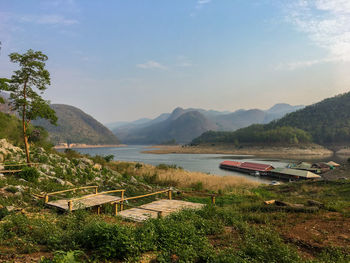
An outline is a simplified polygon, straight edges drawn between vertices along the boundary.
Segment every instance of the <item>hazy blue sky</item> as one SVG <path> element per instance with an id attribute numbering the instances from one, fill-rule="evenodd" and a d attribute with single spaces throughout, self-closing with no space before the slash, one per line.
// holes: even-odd
<path id="1" fill-rule="evenodd" d="M 136 119 L 142 117 L 154 117 L 163 112 L 168 112 L 179 106 L 232 111 L 241 108 L 267 108 L 278 102 L 285 102 L 293 104 L 308 104 L 350 90 L 350 0 L 25 0 L 0 0 L 0 40 L 2 44 L 0 59 L 0 76 L 9 77 L 15 68 L 9 61 L 8 54 L 12 52 L 24 52 L 29 49 L 40 50 L 50 56 L 47 65 L 52 77 L 52 85 L 44 96 L 54 103 L 64 103 L 79 107 L 102 122 Z"/>

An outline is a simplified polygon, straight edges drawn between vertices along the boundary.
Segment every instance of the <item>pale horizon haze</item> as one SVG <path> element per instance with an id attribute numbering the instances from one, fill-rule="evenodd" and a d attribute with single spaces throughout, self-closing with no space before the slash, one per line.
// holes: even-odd
<path id="1" fill-rule="evenodd" d="M 175 107 L 212 109 L 222 111 L 257 108 L 266 109 L 277 103 L 288 103 L 294 105 L 308 105 L 350 90 L 350 1 L 346 0 L 153 0 L 99 0 L 0 0 L 0 77 L 9 77 L 16 68 L 9 60 L 8 55 L 13 52 L 25 53 L 28 49 L 39 50 L 48 56 L 47 68 L 51 75 L 52 84 L 45 93 L 44 97 L 54 103 L 68 104 L 79 108 L 103 123 L 119 121 L 130 121 L 145 117 L 153 118 L 164 112 L 171 112 Z"/>

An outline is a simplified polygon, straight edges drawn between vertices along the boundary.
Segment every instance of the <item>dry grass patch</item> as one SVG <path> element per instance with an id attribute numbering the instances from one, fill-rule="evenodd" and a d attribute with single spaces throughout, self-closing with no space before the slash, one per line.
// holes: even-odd
<path id="1" fill-rule="evenodd" d="M 232 176 L 225 176 L 211 175 L 203 173 L 197 172 L 191 172 L 183 170 L 179 170 L 171 169 L 172 170 L 165 171 L 158 174 L 158 180 L 161 182 L 168 182 L 175 181 L 178 187 L 188 188 L 192 188 L 201 187 L 204 189 L 215 191 L 222 190 L 230 190 L 237 187 L 256 187 L 260 183 L 245 178 Z"/>
<path id="2" fill-rule="evenodd" d="M 197 190 L 204 190 L 219 191 L 217 190 L 229 191 L 236 187 L 249 188 L 258 186 L 260 183 L 246 178 L 234 176 L 226 176 L 212 175 L 200 172 L 193 172 L 185 170 L 181 168 L 171 168 L 171 166 L 163 165 L 154 166 L 146 164 L 127 162 L 111 162 L 109 167 L 123 174 L 125 173 L 130 175 L 144 178 L 147 183 L 168 186 L 174 186 L 184 188 L 194 188 Z"/>

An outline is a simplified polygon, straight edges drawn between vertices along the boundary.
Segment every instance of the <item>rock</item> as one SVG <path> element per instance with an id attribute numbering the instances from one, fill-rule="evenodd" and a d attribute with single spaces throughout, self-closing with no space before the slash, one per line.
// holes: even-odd
<path id="1" fill-rule="evenodd" d="M 90 166 L 94 165 L 94 162 L 91 160 L 87 158 L 81 158 L 80 160 L 86 164 L 90 165 Z"/>
<path id="2" fill-rule="evenodd" d="M 8 207 L 4 207 L 6 208 L 8 212 L 14 211 L 16 208 L 13 206 L 6 206 Z"/>
<path id="3" fill-rule="evenodd" d="M 3 170 L 5 170 L 5 167 L 1 165 L 0 166 L 0 171 Z M 0 161 L 1 161 L 1 160 L 0 159 Z"/>
<path id="4" fill-rule="evenodd" d="M 87 167 L 86 164 L 82 163 L 79 163 L 77 166 L 77 168 L 81 169 L 82 170 L 83 170 Z"/>
<path id="5" fill-rule="evenodd" d="M 93 168 L 97 170 L 101 170 L 102 169 L 102 165 L 97 163 L 93 165 Z"/>
<path id="6" fill-rule="evenodd" d="M 73 186 L 73 184 L 68 181 L 63 180 L 59 178 L 55 178 L 54 180 L 58 183 L 64 186 L 64 185 Z"/>
<path id="7" fill-rule="evenodd" d="M 138 182 L 133 175 L 132 177 L 131 175 L 130 182 L 135 183 L 137 183 Z"/>
<path id="8" fill-rule="evenodd" d="M 18 192 L 23 192 L 24 191 L 26 187 L 25 187 L 21 185 L 16 185 L 15 188 L 16 188 Z"/>
<path id="9" fill-rule="evenodd" d="M 149 190 L 152 190 L 153 188 L 151 186 L 141 183 L 140 184 L 140 185 Z"/>
<path id="10" fill-rule="evenodd" d="M 0 179 L 6 179 L 5 175 L 0 173 Z"/>
<path id="11" fill-rule="evenodd" d="M 39 167 L 47 173 L 51 170 L 52 167 L 51 166 L 46 164 L 43 164 Z"/>

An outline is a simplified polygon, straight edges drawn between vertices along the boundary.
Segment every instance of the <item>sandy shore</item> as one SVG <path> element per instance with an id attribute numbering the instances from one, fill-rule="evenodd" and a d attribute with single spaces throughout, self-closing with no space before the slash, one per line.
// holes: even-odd
<path id="1" fill-rule="evenodd" d="M 330 150 L 318 145 L 312 145 L 306 146 L 302 148 L 292 147 L 267 147 L 261 146 L 238 148 L 223 146 L 182 146 L 179 145 L 175 146 L 152 146 L 147 148 L 150 150 L 146 150 L 141 153 L 164 154 L 175 154 L 179 153 L 184 154 L 221 154 L 244 155 L 249 155 L 269 157 L 278 157 L 282 158 L 299 156 L 308 157 L 323 157 L 332 156 L 334 153 Z"/>
<path id="2" fill-rule="evenodd" d="M 55 149 L 69 149 L 67 148 L 74 149 L 92 148 L 108 148 L 123 147 L 128 146 L 124 144 L 112 145 L 96 145 L 78 144 L 74 144 L 69 147 L 57 145 L 58 146 L 54 146 Z"/>

